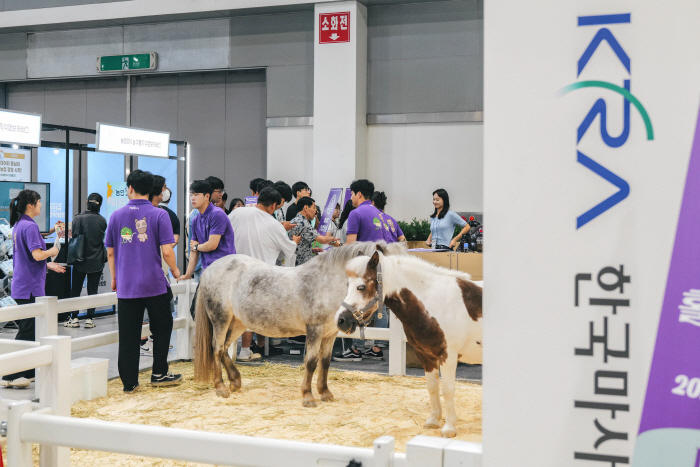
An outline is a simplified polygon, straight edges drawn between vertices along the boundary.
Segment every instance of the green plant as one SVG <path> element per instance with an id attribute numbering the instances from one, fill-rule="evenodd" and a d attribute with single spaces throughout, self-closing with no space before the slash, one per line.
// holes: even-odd
<path id="1" fill-rule="evenodd" d="M 407 241 L 426 241 L 430 233 L 430 224 L 428 220 L 418 220 L 415 218 L 410 222 L 399 221 L 398 223 L 405 236 Z"/>

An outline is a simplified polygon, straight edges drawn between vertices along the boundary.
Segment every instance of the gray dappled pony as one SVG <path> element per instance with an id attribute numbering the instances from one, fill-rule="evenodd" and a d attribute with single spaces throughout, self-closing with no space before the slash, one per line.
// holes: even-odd
<path id="1" fill-rule="evenodd" d="M 226 351 L 246 329 L 271 337 L 289 337 L 306 334 L 305 372 L 302 383 L 302 402 L 305 407 L 315 407 L 315 399 L 311 391 L 311 381 L 320 359 L 321 365 L 317 382 L 317 389 L 322 401 L 328 401 L 334 398 L 327 385 L 327 375 L 331 360 L 333 347 L 338 331 L 334 316 L 347 292 L 346 262 L 360 254 L 371 255 L 377 248 L 377 242 L 358 242 L 330 250 L 297 267 L 275 267 L 248 256 L 237 254 L 227 256 L 216 261 L 206 269 L 200 280 L 196 302 L 195 381 L 206 382 L 213 378 L 217 396 L 226 397 L 241 388 L 241 376 Z M 404 243 L 380 244 L 390 254 L 405 254 L 406 248 Z M 229 387 L 224 386 L 220 364 L 227 370 Z"/>

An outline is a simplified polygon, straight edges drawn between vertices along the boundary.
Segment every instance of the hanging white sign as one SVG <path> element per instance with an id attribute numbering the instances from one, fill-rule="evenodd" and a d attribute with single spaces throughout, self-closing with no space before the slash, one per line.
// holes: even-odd
<path id="1" fill-rule="evenodd" d="M 102 152 L 133 155 L 157 157 L 168 157 L 170 137 L 169 133 L 146 130 L 109 124 L 99 123 L 98 121 L 97 125 L 96 144 L 98 152 Z"/>
<path id="2" fill-rule="evenodd" d="M 34 114 L 4 110 L 0 110 L 0 143 L 15 144 L 23 146 L 30 146 L 37 147 L 41 145 L 41 139 L 42 117 L 40 114 Z"/>

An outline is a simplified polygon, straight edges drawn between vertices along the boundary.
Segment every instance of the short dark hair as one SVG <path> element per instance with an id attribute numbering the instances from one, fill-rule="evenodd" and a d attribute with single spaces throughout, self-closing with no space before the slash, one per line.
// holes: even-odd
<path id="1" fill-rule="evenodd" d="M 244 201 L 242 199 L 238 198 L 233 198 L 230 203 L 229 207 L 229 211 L 233 211 L 235 206 L 239 202 L 245 205 Z"/>
<path id="2" fill-rule="evenodd" d="M 208 183 L 212 188 L 212 192 L 215 190 L 224 190 L 224 184 L 222 180 L 218 178 L 213 176 L 208 176 L 204 181 Z"/>
<path id="3" fill-rule="evenodd" d="M 209 195 L 211 201 L 211 196 L 213 192 L 212 186 L 205 180 L 195 180 L 191 182 L 189 189 L 190 193 L 201 193 L 204 195 Z"/>
<path id="4" fill-rule="evenodd" d="M 449 196 L 446 190 L 441 188 L 434 191 L 432 195 L 438 195 L 443 201 L 443 207 L 438 216 L 438 209 L 435 209 L 433 214 L 429 217 L 434 218 L 437 216 L 438 219 L 442 219 L 446 214 L 449 210 L 450 206 Z"/>
<path id="5" fill-rule="evenodd" d="M 312 206 L 315 202 L 315 200 L 310 197 L 303 197 L 298 200 L 296 204 L 299 212 L 300 212 L 307 206 Z"/>
<path id="6" fill-rule="evenodd" d="M 262 178 L 256 178 L 252 180 L 251 180 L 249 184 L 249 187 L 251 191 L 256 192 L 257 185 L 259 182 L 265 180 Z"/>
<path id="7" fill-rule="evenodd" d="M 292 200 L 292 190 L 290 186 L 285 182 L 280 180 L 274 183 L 273 187 L 278 191 L 283 199 L 288 202 Z"/>
<path id="8" fill-rule="evenodd" d="M 351 183 L 350 188 L 353 193 L 361 193 L 366 200 L 371 200 L 372 196 L 374 193 L 374 185 L 371 181 L 364 179 L 359 179 L 361 180 L 356 180 Z"/>
<path id="9" fill-rule="evenodd" d="M 297 195 L 301 190 L 310 188 L 309 187 L 304 181 L 300 181 L 295 183 L 292 185 L 292 193 L 295 199 L 297 198 Z"/>
<path id="10" fill-rule="evenodd" d="M 126 182 L 128 186 L 132 187 L 137 194 L 142 195 L 150 195 L 153 188 L 154 178 L 153 173 L 137 169 L 129 174 Z"/>
<path id="11" fill-rule="evenodd" d="M 347 200 L 339 218 L 338 225 L 339 228 L 342 228 L 344 224 L 347 220 L 349 216 L 349 215 L 355 208 L 353 205 L 351 200 Z"/>
<path id="12" fill-rule="evenodd" d="M 95 213 L 99 213 L 101 206 L 103 202 L 103 197 L 98 193 L 93 193 L 88 196 L 87 210 Z"/>
<path id="13" fill-rule="evenodd" d="M 222 201 L 224 201 L 225 202 L 228 198 L 227 193 L 224 192 L 223 196 L 222 197 Z"/>
<path id="14" fill-rule="evenodd" d="M 375 192 L 372 196 L 371 200 L 376 208 L 382 211 L 384 210 L 387 202 L 387 198 L 384 192 Z"/>
<path id="15" fill-rule="evenodd" d="M 281 196 L 277 190 L 271 187 L 263 188 L 259 195 L 257 203 L 262 205 L 268 207 L 273 204 L 281 204 Z"/>
<path id="16" fill-rule="evenodd" d="M 153 184 L 152 189 L 150 193 L 149 198 L 151 200 L 156 196 L 160 195 L 163 191 L 166 182 L 165 178 L 160 175 L 153 175 Z"/>
<path id="17" fill-rule="evenodd" d="M 258 193 L 265 188 L 274 186 L 273 182 L 269 180 L 262 180 L 256 185 L 256 189 L 255 192 Z"/>

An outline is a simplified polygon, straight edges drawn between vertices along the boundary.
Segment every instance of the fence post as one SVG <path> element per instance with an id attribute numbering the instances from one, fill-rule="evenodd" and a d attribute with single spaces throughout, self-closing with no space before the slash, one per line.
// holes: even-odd
<path id="1" fill-rule="evenodd" d="M 58 331 L 57 312 L 56 313 L 58 297 L 37 297 L 35 302 L 43 305 L 43 315 L 35 318 L 35 341 L 40 342 L 41 337 L 52 336 L 56 336 Z M 36 395 L 42 394 L 44 390 L 46 368 L 37 368 L 35 372 L 35 379 Z"/>
<path id="2" fill-rule="evenodd" d="M 32 451 L 32 447 L 30 443 L 22 442 L 20 435 L 21 433 L 21 417 L 25 414 L 31 412 L 31 401 L 23 401 L 9 402 L 8 407 L 7 434 L 7 465 L 14 467 L 33 467 Z"/>
<path id="3" fill-rule="evenodd" d="M 186 322 L 185 327 L 177 330 L 176 351 L 176 357 L 180 360 L 193 360 L 193 343 L 194 323 L 191 316 L 190 310 L 190 306 L 192 298 L 192 292 L 194 281 L 191 279 L 184 282 L 185 288 L 185 293 L 178 295 L 178 307 L 177 314 L 178 318 L 185 318 Z"/>
<path id="4" fill-rule="evenodd" d="M 42 392 L 38 393 L 41 407 L 51 407 L 54 415 L 63 416 L 70 416 L 71 401 L 70 397 L 71 387 L 71 338 L 67 336 L 53 336 L 40 337 L 40 344 L 52 346 L 53 356 L 51 365 L 42 368 L 42 373 L 45 377 Z M 40 467 L 70 467 L 70 448 L 45 445 L 41 445 L 40 454 Z"/>
<path id="5" fill-rule="evenodd" d="M 389 368 L 389 375 L 406 375 L 406 348 L 404 336 L 403 325 L 393 312 L 391 312 L 389 330 L 390 337 Z"/>
<path id="6" fill-rule="evenodd" d="M 394 449 L 394 438 L 390 436 L 381 436 L 374 441 L 374 467 L 393 467 Z"/>

